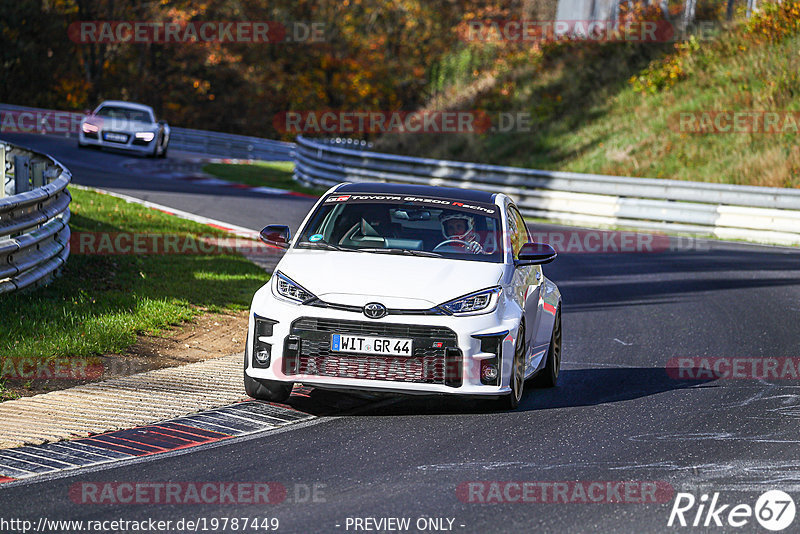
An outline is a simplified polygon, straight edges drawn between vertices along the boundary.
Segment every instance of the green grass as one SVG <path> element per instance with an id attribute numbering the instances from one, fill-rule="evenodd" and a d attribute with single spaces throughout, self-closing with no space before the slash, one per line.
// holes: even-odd
<path id="1" fill-rule="evenodd" d="M 277 188 L 317 196 L 323 194 L 325 190 L 321 189 L 305 187 L 293 179 L 294 164 L 290 162 L 258 162 L 253 164 L 228 164 L 212 163 L 204 166 L 202 171 L 224 180 L 254 186 L 263 186 Z"/>
<path id="2" fill-rule="evenodd" d="M 533 118 L 532 131 L 473 135 L 469 134 L 384 136 L 374 143 L 379 150 L 439 158 L 482 162 L 552 170 L 780 187 L 800 187 L 800 137 L 797 133 L 777 134 L 689 134 L 678 131 L 676 119 L 680 113 L 710 110 L 739 111 L 799 111 L 800 103 L 800 36 L 796 33 L 771 42 L 758 42 L 741 24 L 719 30 L 713 38 L 695 43 L 682 53 L 671 44 L 637 44 L 625 43 L 575 44 L 543 54 L 518 53 L 517 63 L 509 59 L 508 75 L 498 75 L 495 84 L 461 104 L 461 108 L 530 113 Z M 630 78 L 645 75 L 664 61 L 672 59 L 681 63 L 677 83 L 651 92 L 637 92 Z M 463 83 L 455 74 L 451 85 L 457 88 Z M 431 85 L 438 90 L 443 84 L 439 78 Z M 456 59 L 464 54 L 455 50 Z"/>
<path id="3" fill-rule="evenodd" d="M 138 334 L 158 334 L 171 325 L 177 325 L 206 311 L 219 312 L 247 309 L 255 291 L 268 280 L 269 276 L 241 255 L 78 255 L 73 253 L 66 264 L 62 276 L 49 286 L 32 291 L 0 297 L 0 315 L 6 319 L 0 333 L 0 355 L 8 357 L 78 357 L 122 351 L 134 343 Z M 80 190 L 72 190 L 73 199 L 70 225 L 72 232 L 126 232 L 152 234 L 166 233 L 197 236 L 206 235 L 224 236 L 229 234 L 106 195 Z"/>

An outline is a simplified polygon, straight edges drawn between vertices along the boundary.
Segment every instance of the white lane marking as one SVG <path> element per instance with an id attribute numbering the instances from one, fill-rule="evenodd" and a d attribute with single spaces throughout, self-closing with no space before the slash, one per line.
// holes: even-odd
<path id="1" fill-rule="evenodd" d="M 632 343 L 627 343 L 617 338 L 614 338 L 614 342 L 615 341 L 625 346 L 630 346 L 634 344 Z"/>
<path id="2" fill-rule="evenodd" d="M 183 219 L 190 220 L 202 224 L 214 226 L 230 232 L 241 237 L 245 237 L 255 239 L 259 238 L 259 231 L 252 229 L 243 227 L 222 221 L 201 216 L 180 210 L 127 195 L 98 188 L 70 184 L 69 188 L 89 191 L 93 191 L 119 198 L 128 202 L 137 204 L 173 215 Z"/>

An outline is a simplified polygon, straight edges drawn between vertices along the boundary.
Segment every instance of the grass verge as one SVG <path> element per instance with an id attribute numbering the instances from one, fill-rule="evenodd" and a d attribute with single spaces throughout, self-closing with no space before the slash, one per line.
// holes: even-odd
<path id="1" fill-rule="evenodd" d="M 468 45 L 477 63 L 469 79 L 487 78 L 491 82 L 465 91 L 455 71 L 446 73 L 450 78 L 431 87 L 439 93 L 452 86 L 442 103 L 458 102 L 462 109 L 527 113 L 533 120 L 530 128 L 490 134 L 387 135 L 374 141 L 378 151 L 553 170 L 776 187 L 800 188 L 800 147 L 797 123 L 781 120 L 781 133 L 747 133 L 689 132 L 680 130 L 680 115 L 710 111 L 800 113 L 800 0 L 785 0 L 780 4 L 773 1 L 759 3 L 760 11 L 749 20 L 715 25 L 707 34 L 678 43 L 567 43 L 544 50 L 536 48 L 500 48 L 486 58 L 488 47 L 479 42 Z M 723 15 L 724 2 L 699 2 L 697 20 L 718 21 Z M 454 62 L 466 51 L 453 51 Z"/>
<path id="2" fill-rule="evenodd" d="M 310 195 L 318 196 L 324 193 L 323 189 L 305 187 L 293 179 L 294 164 L 290 162 L 257 162 L 253 164 L 227 164 L 211 163 L 204 166 L 202 171 L 224 180 L 254 186 L 263 186 L 277 188 Z"/>
<path id="3" fill-rule="evenodd" d="M 5 296 L 0 299 L 0 316 L 8 318 L 0 332 L 0 357 L 50 359 L 64 357 L 81 357 L 125 350 L 135 342 L 139 334 L 159 334 L 163 329 L 189 320 L 201 313 L 234 311 L 247 308 L 255 291 L 269 279 L 268 275 L 241 255 L 162 254 L 158 255 L 72 255 L 69 259 L 60 278 L 46 288 Z M 224 232 L 105 195 L 89 191 L 73 190 L 71 232 L 127 232 L 135 234 L 178 234 L 182 236 L 229 236 Z"/>

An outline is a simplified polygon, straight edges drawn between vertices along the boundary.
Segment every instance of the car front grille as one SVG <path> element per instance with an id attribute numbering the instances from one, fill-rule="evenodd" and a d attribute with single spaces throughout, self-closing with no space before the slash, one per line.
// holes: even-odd
<path id="1" fill-rule="evenodd" d="M 292 323 L 291 332 L 284 343 L 283 372 L 288 376 L 296 375 L 319 376 L 414 383 L 440 384 L 458 388 L 462 383 L 462 355 L 458 347 L 456 334 L 448 328 L 385 323 L 309 318 L 301 318 Z M 360 354 L 331 351 L 331 337 L 333 333 L 348 335 L 381 336 L 412 339 L 414 348 L 411 357 Z"/>

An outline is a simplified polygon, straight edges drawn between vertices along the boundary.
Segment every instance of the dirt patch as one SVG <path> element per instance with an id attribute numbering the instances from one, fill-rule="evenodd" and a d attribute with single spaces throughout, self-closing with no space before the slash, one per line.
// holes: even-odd
<path id="1" fill-rule="evenodd" d="M 244 350 L 248 319 L 248 310 L 223 314 L 206 313 L 185 324 L 163 332 L 161 336 L 139 336 L 138 341 L 122 354 L 109 354 L 90 358 L 85 373 L 77 373 L 87 377 L 79 379 L 35 379 L 31 380 L 7 379 L 1 400 L 25 396 L 30 396 L 51 391 L 65 389 L 79 385 L 166 367 L 173 367 L 224 356 Z"/>

